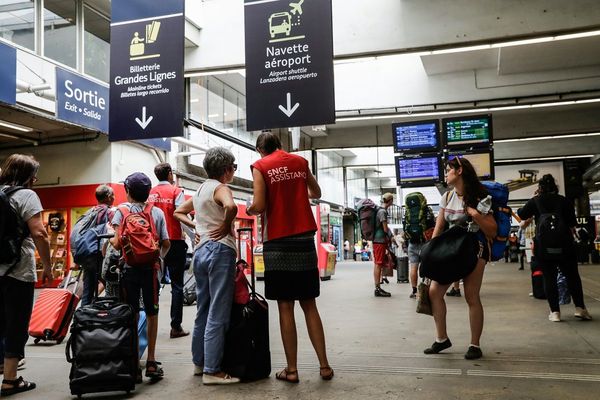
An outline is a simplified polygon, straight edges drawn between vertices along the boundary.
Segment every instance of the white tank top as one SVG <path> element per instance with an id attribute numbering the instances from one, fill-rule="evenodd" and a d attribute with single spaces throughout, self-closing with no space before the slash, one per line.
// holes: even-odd
<path id="1" fill-rule="evenodd" d="M 208 233 L 221 225 L 225 217 L 225 212 L 224 208 L 217 204 L 214 199 L 214 192 L 222 183 L 213 179 L 208 179 L 199 188 L 193 199 L 193 204 L 195 212 L 196 229 L 196 233 L 200 235 L 200 241 L 197 248 L 201 246 L 209 240 Z M 235 237 L 229 234 L 218 242 L 237 250 Z M 233 223 L 232 228 L 233 231 Z"/>

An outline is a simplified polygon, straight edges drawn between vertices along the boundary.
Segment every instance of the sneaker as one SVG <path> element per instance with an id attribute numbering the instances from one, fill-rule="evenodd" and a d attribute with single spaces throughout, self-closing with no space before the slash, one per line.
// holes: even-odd
<path id="1" fill-rule="evenodd" d="M 204 386 L 205 385 L 223 385 L 239 383 L 240 379 L 239 378 L 231 377 L 231 376 L 227 374 L 223 377 L 208 374 L 204 374 L 202 378 Z"/>
<path id="2" fill-rule="evenodd" d="M 409 296 L 409 298 L 414 299 L 416 298 L 416 293 L 411 293 Z"/>
<path id="3" fill-rule="evenodd" d="M 548 317 L 549 321 L 556 322 L 561 322 L 560 316 L 560 312 L 551 312 Z"/>
<path id="4" fill-rule="evenodd" d="M 374 292 L 374 296 L 377 297 L 391 297 L 391 293 L 387 292 L 379 287 L 377 287 Z"/>
<path id="5" fill-rule="evenodd" d="M 18 370 L 24 369 L 25 367 L 26 362 L 25 358 L 21 358 L 18 362 L 17 369 Z M 590 318 L 591 320 L 591 317 Z"/>
<path id="6" fill-rule="evenodd" d="M 461 293 L 460 289 L 451 288 L 451 290 L 446 293 L 447 296 L 456 297 L 461 297 Z"/>
<path id="7" fill-rule="evenodd" d="M 203 376 L 203 366 L 194 365 L 194 376 Z"/>
<path id="8" fill-rule="evenodd" d="M 430 348 L 425 349 L 424 352 L 426 354 L 436 354 L 452 346 L 452 344 L 449 338 L 447 338 L 444 342 L 440 342 L 442 343 L 436 341 L 432 344 Z"/>
<path id="9" fill-rule="evenodd" d="M 574 316 L 582 320 L 586 320 L 587 321 L 592 320 L 592 318 L 588 311 L 586 309 L 578 307 L 576 307 Z"/>
<path id="10" fill-rule="evenodd" d="M 469 346 L 468 351 L 465 353 L 464 358 L 468 360 L 472 360 L 481 358 L 482 356 L 482 352 L 480 348 L 473 346 Z"/>

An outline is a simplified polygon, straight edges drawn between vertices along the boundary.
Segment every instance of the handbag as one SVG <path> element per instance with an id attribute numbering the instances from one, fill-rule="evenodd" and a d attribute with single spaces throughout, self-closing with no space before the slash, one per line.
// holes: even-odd
<path id="1" fill-rule="evenodd" d="M 419 283 L 417 290 L 418 294 L 416 310 L 417 313 L 428 315 L 432 315 L 432 309 L 430 300 L 429 295 L 429 285 L 424 278 L 423 281 Z"/>
<path id="2" fill-rule="evenodd" d="M 244 265 L 248 265 L 241 259 L 236 265 L 235 283 L 234 294 L 234 303 L 242 305 L 247 304 L 250 300 L 250 292 L 249 287 L 250 285 L 245 275 L 244 270 L 245 269 Z"/>
<path id="3" fill-rule="evenodd" d="M 390 250 L 386 253 L 382 270 L 382 277 L 389 277 L 393 276 L 393 272 L 396 267 L 396 258 Z"/>
<path id="4" fill-rule="evenodd" d="M 420 272 L 420 276 L 428 278 L 442 284 L 449 284 L 459 280 L 467 276 L 474 270 L 477 263 L 480 250 L 480 243 L 475 233 L 469 232 L 466 229 L 459 226 L 454 226 L 425 244 L 422 249 L 420 255 L 421 259 Z"/>

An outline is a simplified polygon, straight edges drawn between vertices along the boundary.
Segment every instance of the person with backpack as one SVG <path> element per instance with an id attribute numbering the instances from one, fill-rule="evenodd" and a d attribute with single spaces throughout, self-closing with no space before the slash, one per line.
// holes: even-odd
<path id="1" fill-rule="evenodd" d="M 480 291 L 485 267 L 490 257 L 490 248 L 489 243 L 482 243 L 487 238 L 495 238 L 497 233 L 497 225 L 491 210 L 492 202 L 487 190 L 479 180 L 472 164 L 465 158 L 456 157 L 447 162 L 445 175 L 446 183 L 453 188 L 443 196 L 440 202 L 440 210 L 433 233 L 433 238 L 441 235 L 447 222 L 450 226 L 450 232 L 456 226 L 465 228 L 467 232 L 481 232 L 486 236 L 482 239 L 474 239 L 479 245 L 473 250 L 478 253 L 469 258 L 476 260 L 470 272 L 465 272 L 466 276 L 452 276 L 450 283 L 444 285 L 432 279 L 429 290 L 429 294 L 436 330 L 436 339 L 430 347 L 424 350 L 424 354 L 436 354 L 452 346 L 446 327 L 446 305 L 444 296 L 452 281 L 458 278 L 463 278 L 465 298 L 469 308 L 469 316 L 471 335 L 470 345 L 464 357 L 471 360 L 481 358 L 480 340 L 483 329 L 484 315 L 483 307 L 480 298 Z M 455 266 L 456 270 L 463 270 L 462 266 Z M 444 267 L 451 269 L 452 264 Z"/>
<path id="2" fill-rule="evenodd" d="M 195 248 L 193 263 L 194 276 L 196 281 L 197 309 L 192 338 L 192 359 L 194 366 L 194 375 L 202 377 L 203 385 L 220 385 L 240 383 L 239 377 L 232 377 L 221 369 L 225 347 L 225 337 L 230 322 L 232 305 L 234 297 L 234 285 L 236 270 L 235 264 L 237 247 L 233 224 L 237 214 L 237 206 L 234 201 L 232 192 L 228 185 L 232 182 L 237 168 L 234 155 L 227 149 L 222 147 L 215 147 L 208 150 L 204 158 L 203 166 L 209 178 L 201 185 L 193 198 L 189 199 L 176 209 L 175 216 L 179 221 L 196 230 L 196 237 L 200 238 Z M 195 221 L 191 220 L 188 215 L 195 210 Z"/>
<path id="3" fill-rule="evenodd" d="M 72 231 L 70 241 L 74 261 L 79 264 L 83 272 L 83 292 L 81 300 L 82 307 L 92 302 L 96 288 L 98 284 L 98 271 L 103 259 L 101 249 L 98 249 L 97 235 L 102 234 L 106 232 L 106 224 L 111 220 L 114 213 L 110 209 L 114 202 L 115 198 L 113 189 L 106 185 L 101 185 L 96 188 L 95 195 L 98 204 L 89 210 L 82 216 L 77 221 Z"/>
<path id="4" fill-rule="evenodd" d="M 418 275 L 418 270 L 420 259 L 420 253 L 423 246 L 431 237 L 432 232 L 435 225 L 435 219 L 432 208 L 427 205 L 427 201 L 423 194 L 419 192 L 409 193 L 405 198 L 405 205 L 403 218 L 404 238 L 407 245 L 410 272 L 409 273 L 409 278 L 412 288 L 412 292 L 409 297 L 416 299 Z"/>
<path id="5" fill-rule="evenodd" d="M 170 311 L 171 321 L 170 339 L 189 336 L 189 331 L 185 331 L 182 326 L 183 316 L 183 294 L 184 276 L 186 261 L 188 247 L 184 239 L 181 223 L 174 216 L 174 212 L 185 200 L 183 189 L 175 186 L 172 168 L 170 164 L 166 163 L 162 163 L 155 166 L 154 173 L 159 181 L 158 185 L 152 188 L 148 202 L 161 209 L 164 213 L 166 220 L 171 246 L 169 251 L 165 258 L 165 265 L 168 271 L 171 284 L 171 307 Z"/>
<path id="6" fill-rule="evenodd" d="M 575 317 L 585 321 L 593 319 L 584 305 L 583 290 L 578 268 L 574 234 L 576 223 L 575 210 L 563 195 L 558 194 L 558 188 L 552 175 L 547 173 L 540 179 L 537 194 L 531 199 L 517 212 L 520 218 L 524 220 L 534 217 L 536 224 L 536 232 L 534 240 L 534 252 L 535 258 L 543 273 L 547 298 L 550 308 L 549 320 L 553 322 L 560 322 L 561 318 L 557 282 L 558 269 L 564 274 L 575 306 Z"/>
<path id="7" fill-rule="evenodd" d="M 37 194 L 31 189 L 37 180 L 37 174 L 40 166 L 33 156 L 13 154 L 4 161 L 0 175 L 0 338 L 4 340 L 3 377 L 0 396 L 7 396 L 35 389 L 36 385 L 17 376 L 18 361 L 24 358 L 29 326 L 33 306 L 35 281 L 37 280 L 35 254 L 37 248 L 43 267 L 42 278 L 45 283 L 53 280 L 48 233 L 42 219 L 43 208 Z"/>
<path id="8" fill-rule="evenodd" d="M 158 326 L 159 298 L 159 279 L 158 275 L 161 268 L 161 262 L 169 251 L 170 243 L 163 211 L 146 202 L 149 196 L 152 184 L 149 178 L 143 173 L 137 172 L 130 175 L 125 179 L 124 184 L 128 202 L 119 205 L 112 220 L 115 235 L 110 242 L 114 248 L 121 251 L 125 262 L 122 274 L 121 287 L 124 293 L 126 303 L 131 305 L 137 313 L 140 308 L 140 292 L 143 299 L 144 309 L 147 316 L 148 348 L 145 376 L 153 380 L 161 379 L 164 374 L 159 362 L 156 361 L 155 354 Z M 142 379 L 140 370 L 138 380 Z"/>
<path id="9" fill-rule="evenodd" d="M 386 258 L 386 254 L 389 250 L 389 245 L 391 238 L 391 232 L 388 226 L 388 216 L 387 209 L 393 204 L 394 196 L 393 194 L 388 192 L 382 196 L 382 207 L 377 208 L 375 219 L 375 229 L 373 237 L 373 241 L 374 277 L 375 286 L 374 295 L 376 297 L 391 297 L 391 293 L 386 291 L 381 288 L 380 284 L 382 280 L 382 271 Z"/>

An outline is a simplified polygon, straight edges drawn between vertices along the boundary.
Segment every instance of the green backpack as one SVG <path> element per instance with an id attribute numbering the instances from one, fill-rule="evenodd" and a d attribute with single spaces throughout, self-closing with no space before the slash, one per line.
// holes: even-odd
<path id="1" fill-rule="evenodd" d="M 432 214 L 427 204 L 427 201 L 423 194 L 419 192 L 415 192 L 406 196 L 405 201 L 405 211 L 403 221 L 405 236 L 410 243 L 422 243 L 426 241 L 425 232 L 434 226 L 435 222 Z"/>

